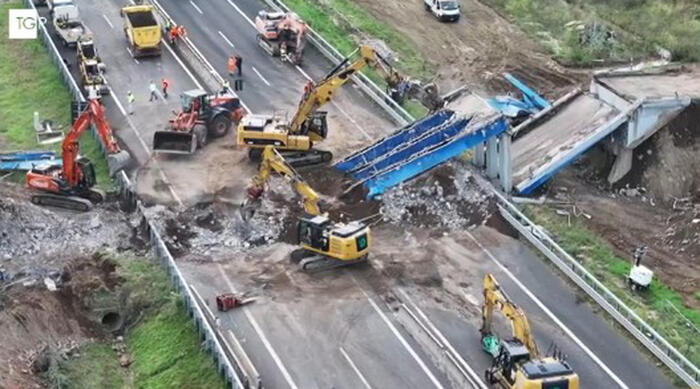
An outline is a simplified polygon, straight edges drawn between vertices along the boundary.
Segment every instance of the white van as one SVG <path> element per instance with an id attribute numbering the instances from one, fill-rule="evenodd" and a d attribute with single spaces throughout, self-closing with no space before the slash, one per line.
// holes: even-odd
<path id="1" fill-rule="evenodd" d="M 425 9 L 430 12 L 441 21 L 446 22 L 455 22 L 459 20 L 460 16 L 460 6 L 458 0 L 424 0 Z"/>

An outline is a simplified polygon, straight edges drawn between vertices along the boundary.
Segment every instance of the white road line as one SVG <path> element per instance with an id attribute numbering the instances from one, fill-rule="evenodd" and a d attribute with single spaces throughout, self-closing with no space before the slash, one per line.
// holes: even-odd
<path id="1" fill-rule="evenodd" d="M 481 380 L 480 375 L 478 375 L 457 351 L 437 327 L 430 321 L 428 317 L 418 306 L 403 289 L 399 288 L 398 290 L 418 314 L 435 334 L 439 340 L 455 357 L 462 366 L 461 367 L 467 371 L 470 379 L 470 383 L 476 382 L 479 387 L 483 389 L 488 389 L 485 383 Z"/>
<path id="2" fill-rule="evenodd" d="M 127 47 L 126 48 L 126 49 L 132 58 L 135 62 L 137 64 L 141 63 L 134 57 L 134 56 L 131 50 Z"/>
<path id="3" fill-rule="evenodd" d="M 237 12 L 243 16 L 245 20 L 247 20 L 249 24 L 255 28 L 255 24 L 239 7 L 231 0 L 227 0 L 227 1 L 232 7 L 236 9 Z"/>
<path id="4" fill-rule="evenodd" d="M 203 11 L 192 1 L 190 0 L 189 2 L 199 13 L 203 15 Z"/>
<path id="5" fill-rule="evenodd" d="M 129 126 L 136 136 L 149 158 L 152 158 L 152 153 L 131 120 L 131 119 L 111 87 L 109 88 L 112 99 L 116 104 L 121 113 L 124 115 Z M 175 191 L 172 185 L 162 169 L 159 165 L 157 160 L 153 160 L 153 165 L 159 172 L 161 178 L 168 188 L 173 198 L 178 204 L 179 206 L 183 206 L 184 204 L 180 197 Z"/>
<path id="6" fill-rule="evenodd" d="M 567 327 L 520 281 L 502 264 L 497 260 L 493 254 L 482 245 L 476 239 L 468 230 L 467 234 L 476 244 L 525 294 L 558 326 L 613 380 L 621 388 L 628 389 L 627 385 L 606 365 Z"/>
<path id="7" fill-rule="evenodd" d="M 267 86 L 271 86 L 271 85 L 262 75 L 254 66 L 252 68 L 253 70 L 258 76 Z"/>
<path id="8" fill-rule="evenodd" d="M 230 47 L 235 48 L 234 44 L 221 32 L 223 31 L 218 31 L 218 33 Z"/>
<path id="9" fill-rule="evenodd" d="M 241 308 L 252 326 L 268 351 L 287 382 L 292 389 L 299 389 L 292 378 L 282 361 L 263 332 L 255 319 L 250 312 L 247 306 L 240 307 Z M 235 289 L 230 279 L 226 274 L 222 265 L 218 263 L 218 268 L 227 285 L 231 292 L 235 292 Z"/>
<path id="10" fill-rule="evenodd" d="M 436 388 L 445 389 L 442 385 L 419 356 L 384 313 L 363 289 L 361 287 L 360 289 L 372 306 L 392 332 L 421 368 L 424 371 Z"/>
<path id="11" fill-rule="evenodd" d="M 344 347 L 340 347 L 339 349 L 340 351 L 346 359 L 352 368 L 358 376 L 364 385 L 366 389 L 372 389 L 371 385 L 369 384 L 367 380 L 343 348 Z"/>
<path id="12" fill-rule="evenodd" d="M 339 110 L 343 116 L 344 116 L 369 140 L 374 140 L 351 116 L 334 101 L 331 101 L 331 104 Z M 309 82 L 314 80 L 301 68 L 297 65 L 294 66 Z"/>
<path id="13" fill-rule="evenodd" d="M 162 43 L 168 50 L 173 56 L 180 65 L 185 71 L 199 89 L 204 89 L 197 79 L 177 55 L 169 45 L 163 38 L 161 41 Z"/>
<path id="14" fill-rule="evenodd" d="M 114 28 L 113 24 L 111 22 L 106 16 L 105 14 L 102 14 L 102 16 L 106 22 L 110 27 L 110 28 Z"/>

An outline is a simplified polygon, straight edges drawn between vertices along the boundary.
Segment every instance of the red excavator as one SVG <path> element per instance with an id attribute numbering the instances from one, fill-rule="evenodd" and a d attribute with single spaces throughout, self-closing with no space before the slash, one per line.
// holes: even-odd
<path id="1" fill-rule="evenodd" d="M 87 159 L 79 156 L 79 140 L 82 134 L 94 123 L 102 143 L 106 151 L 109 165 L 111 170 L 116 171 L 122 168 L 128 163 L 130 156 L 126 151 L 122 151 L 112 135 L 112 131 L 105 118 L 104 108 L 98 100 L 91 100 L 87 108 L 80 114 L 62 143 L 62 166 L 52 165 L 38 165 L 26 173 L 26 184 L 28 188 L 39 191 L 30 198 L 32 202 L 39 205 L 48 205 L 82 211 L 87 211 L 91 209 L 93 204 L 101 202 L 104 198 L 104 193 L 92 187 L 96 184 L 94 165 Z"/>
<path id="2" fill-rule="evenodd" d="M 255 26 L 257 30 L 257 40 L 259 45 L 272 56 L 279 56 L 284 61 L 288 61 L 296 65 L 300 65 L 302 60 L 306 34 L 308 30 L 308 26 L 296 13 L 270 12 L 264 10 L 259 12 L 255 19 Z"/>
<path id="3" fill-rule="evenodd" d="M 170 120 L 170 127 L 163 131 L 156 131 L 153 140 L 153 148 L 154 152 L 181 154 L 193 154 L 197 148 L 202 148 L 207 142 L 207 137 L 222 137 L 227 134 L 233 122 L 238 122 L 243 115 L 239 99 L 229 94 L 208 95 L 205 90 L 192 90 L 184 92 L 181 96 L 181 102 L 182 108 L 175 118 Z"/>

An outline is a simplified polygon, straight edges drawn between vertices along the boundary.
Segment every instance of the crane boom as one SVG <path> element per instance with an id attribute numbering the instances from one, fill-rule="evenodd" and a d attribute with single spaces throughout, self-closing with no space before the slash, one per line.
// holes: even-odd
<path id="1" fill-rule="evenodd" d="M 513 338 L 519 340 L 529 351 L 532 358 L 538 358 L 539 353 L 526 316 L 523 310 L 513 303 L 502 290 L 500 286 L 492 274 L 487 273 L 484 278 L 483 282 L 484 304 L 482 310 L 483 325 L 480 330 L 483 336 L 492 335 L 491 329 L 494 309 L 500 311 L 510 322 L 512 329 Z"/>

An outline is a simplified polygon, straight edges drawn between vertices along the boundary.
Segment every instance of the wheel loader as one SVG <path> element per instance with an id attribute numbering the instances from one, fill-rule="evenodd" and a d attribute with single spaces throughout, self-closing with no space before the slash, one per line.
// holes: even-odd
<path id="1" fill-rule="evenodd" d="M 153 152 L 179 154 L 192 154 L 199 148 L 204 147 L 210 137 L 217 138 L 225 136 L 233 123 L 239 122 L 243 114 L 239 99 L 229 94 L 208 95 L 206 91 L 198 89 L 184 92 L 180 97 L 181 103 L 181 110 L 170 122 L 169 129 L 155 132 L 153 140 Z"/>

